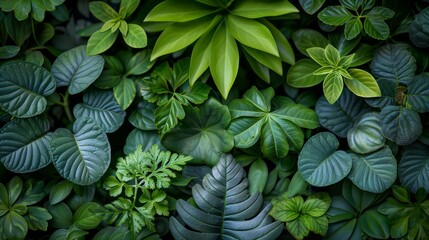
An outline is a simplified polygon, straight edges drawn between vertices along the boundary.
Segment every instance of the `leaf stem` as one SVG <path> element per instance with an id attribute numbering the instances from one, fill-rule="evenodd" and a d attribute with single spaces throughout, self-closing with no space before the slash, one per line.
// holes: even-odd
<path id="1" fill-rule="evenodd" d="M 67 117 L 67 119 L 71 122 L 73 122 L 74 119 L 72 114 L 71 113 L 69 104 L 68 100 L 69 96 L 69 91 L 67 90 L 63 98 L 63 102 L 64 101 L 62 106 L 64 107 L 65 113 Z"/>

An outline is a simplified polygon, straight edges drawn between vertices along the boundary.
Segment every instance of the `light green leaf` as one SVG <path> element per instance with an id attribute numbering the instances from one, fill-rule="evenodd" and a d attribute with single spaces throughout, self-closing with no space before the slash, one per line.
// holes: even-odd
<path id="1" fill-rule="evenodd" d="M 126 36 L 123 35 L 124 40 L 127 45 L 133 48 L 143 48 L 147 46 L 147 38 L 146 34 L 144 30 L 140 25 L 136 24 L 128 24 L 128 31 Z"/>
<path id="2" fill-rule="evenodd" d="M 317 115 L 315 111 L 303 105 L 297 104 L 287 104 L 286 106 L 273 112 L 276 116 L 276 117 L 290 121 L 302 128 L 314 129 L 318 127 L 319 127 L 319 120 Z"/>
<path id="3" fill-rule="evenodd" d="M 300 196 L 296 196 L 291 198 L 288 198 L 284 192 L 283 194 L 273 200 L 273 207 L 270 212 L 270 215 L 274 218 L 279 221 L 285 222 L 289 222 L 295 220 L 300 216 L 300 212 L 302 209 L 304 203 L 304 199 Z"/>
<path id="4" fill-rule="evenodd" d="M 216 16 L 215 18 L 208 17 L 187 22 L 180 23 L 175 23 L 168 26 L 161 34 L 158 38 L 153 49 L 151 57 L 151 61 L 161 56 L 178 51 L 183 49 L 191 44 L 209 30 L 210 30 L 212 26 L 218 24 L 222 17 Z"/>
<path id="5" fill-rule="evenodd" d="M 299 155 L 298 160 L 298 169 L 304 179 L 312 185 L 317 186 L 327 186 L 338 182 L 348 175 L 352 167 L 352 160 L 349 154 L 341 150 L 337 150 L 339 146 L 339 143 L 336 137 L 332 133 L 326 132 L 322 132 L 313 136 L 306 142 Z"/>
<path id="6" fill-rule="evenodd" d="M 122 109 L 125 110 L 130 106 L 134 99 L 136 94 L 136 88 L 133 80 L 128 78 L 123 78 L 121 82 L 113 88 L 114 96 L 116 100 Z"/>
<path id="7" fill-rule="evenodd" d="M 325 47 L 324 52 L 325 58 L 328 63 L 332 66 L 338 66 L 338 64 L 340 60 L 340 56 L 339 52 L 335 47 L 330 44 L 329 44 Z"/>
<path id="8" fill-rule="evenodd" d="M 73 110 L 74 116 L 77 118 L 83 117 L 87 117 L 91 118 L 97 122 L 102 128 L 106 133 L 114 132 L 122 125 L 125 118 L 125 113 L 115 99 L 112 91 L 95 90 L 95 89 L 85 93 L 83 97 L 83 103 L 76 104 Z"/>
<path id="9" fill-rule="evenodd" d="M 20 48 L 19 46 L 7 45 L 5 46 L 0 47 L 0 59 L 7 59 L 12 58 L 18 54 L 20 50 Z"/>
<path id="10" fill-rule="evenodd" d="M 328 218 L 326 215 L 319 217 L 315 218 L 308 215 L 303 215 L 301 218 L 304 223 L 305 226 L 311 231 L 322 236 L 325 236 L 328 230 L 329 223 Z"/>
<path id="11" fill-rule="evenodd" d="M 100 224 L 103 219 L 100 214 L 102 213 L 103 208 L 98 203 L 92 202 L 86 202 L 79 207 L 74 214 L 74 222 L 75 226 L 81 229 L 85 230 L 89 230 L 95 228 Z"/>
<path id="12" fill-rule="evenodd" d="M 320 75 L 314 75 L 313 73 L 321 66 L 314 61 L 310 59 L 303 59 L 296 62 L 289 70 L 287 74 L 287 82 L 290 86 L 298 88 L 302 88 L 314 86 L 318 84 L 324 80 L 326 76 Z"/>
<path id="13" fill-rule="evenodd" d="M 106 171 L 109 166 L 111 154 L 110 151 L 110 145 L 107 136 L 94 120 L 87 118 L 78 118 L 73 125 L 73 133 L 67 129 L 59 128 L 54 132 L 50 145 L 50 152 L 53 163 L 55 167 L 62 177 L 74 183 L 81 185 L 89 185 L 99 180 Z"/>
<path id="14" fill-rule="evenodd" d="M 325 49 L 318 47 L 310 47 L 312 48 L 307 48 L 306 51 L 307 53 L 310 57 L 312 59 L 317 63 L 322 66 L 335 66 L 335 63 L 333 64 L 328 61 L 327 58 L 325 51 L 326 47 Z M 331 46 L 329 43 L 327 46 Z"/>
<path id="15" fill-rule="evenodd" d="M 293 50 L 289 42 L 282 32 L 278 29 L 271 23 L 263 18 L 262 23 L 267 26 L 274 38 L 276 42 L 279 54 L 282 61 L 292 65 L 295 63 L 295 55 Z"/>
<path id="16" fill-rule="evenodd" d="M 165 135 L 162 142 L 167 148 L 184 155 L 188 155 L 193 157 L 192 163 L 197 164 L 204 163 L 212 166 L 218 163 L 219 154 L 229 152 L 234 145 L 234 137 L 228 132 L 226 130 L 231 120 L 231 116 L 227 107 L 221 104 L 213 98 L 211 98 L 198 108 L 186 108 L 186 116 L 181 123 L 181 125 Z"/>
<path id="17" fill-rule="evenodd" d="M 275 120 L 268 118 L 264 125 L 262 126 L 261 137 L 261 149 L 264 155 L 268 157 L 279 158 L 285 157 L 289 150 L 289 145 L 287 140 L 284 136 L 286 134 L 282 125 Z M 286 131 L 290 129 L 285 129 Z"/>
<path id="18" fill-rule="evenodd" d="M 292 236 L 299 240 L 301 240 L 305 238 L 309 234 L 309 230 L 304 223 L 304 220 L 302 216 L 300 216 L 300 217 L 286 224 L 286 228 Z"/>
<path id="19" fill-rule="evenodd" d="M 0 139 L 2 139 L 2 143 L 0 146 L 0 160 L 7 169 L 13 172 L 21 173 L 32 172 L 42 168 L 50 164 L 51 160 L 49 153 L 49 142 L 53 133 L 48 133 L 50 126 L 48 119 L 41 117 L 32 117 L 34 118 L 20 119 L 14 119 L 0 129 Z"/>
<path id="20" fill-rule="evenodd" d="M 343 90 L 344 85 L 343 81 L 343 77 L 338 73 L 340 72 L 332 72 L 325 77 L 323 84 L 323 91 L 326 98 L 329 103 L 332 104 L 336 102 L 340 96 Z"/>
<path id="21" fill-rule="evenodd" d="M 360 19 L 356 17 L 353 17 L 347 21 L 345 25 L 344 34 L 346 39 L 349 40 L 353 39 L 359 35 L 363 28 L 363 25 Z"/>
<path id="22" fill-rule="evenodd" d="M 149 12 L 144 21 L 147 22 L 157 21 L 160 22 L 186 22 L 198 19 L 213 13 L 216 9 L 204 5 L 193 1 L 183 1 L 167 0 L 159 4 Z"/>
<path id="23" fill-rule="evenodd" d="M 248 47 L 247 47 L 243 45 L 243 49 L 249 54 L 249 56 L 257 61 L 261 64 L 276 72 L 277 74 L 281 75 L 283 74 L 283 70 L 281 60 L 280 58 L 265 52 Z"/>
<path id="24" fill-rule="evenodd" d="M 136 10 L 140 3 L 140 0 L 121 0 L 121 3 L 119 8 L 121 13 L 121 11 L 124 11 L 126 13 L 125 18 L 127 18 L 132 15 L 132 13 Z"/>
<path id="25" fill-rule="evenodd" d="M 217 88 L 225 99 L 227 98 L 230 90 L 234 82 L 238 72 L 239 62 L 239 55 L 237 46 L 235 40 L 227 30 L 224 24 L 220 24 L 213 37 L 210 52 L 210 61 L 209 59 L 210 71 L 211 73 Z"/>
<path id="26" fill-rule="evenodd" d="M 55 90 L 56 85 L 53 77 L 47 70 L 34 64 L 20 61 L 10 63 L 0 66 L 0 108 L 14 116 L 22 118 L 31 117 L 40 114 L 45 111 L 47 105 L 47 101 L 45 97 L 51 95 Z"/>
<path id="27" fill-rule="evenodd" d="M 399 145 L 408 145 L 417 140 L 420 135 L 422 131 L 422 125 L 419 114 L 416 112 L 401 106 L 395 106 L 393 105 L 391 106 L 384 107 L 380 113 L 380 121 L 383 133 L 386 138 L 397 143 Z"/>
<path id="28" fill-rule="evenodd" d="M 193 48 L 191 56 L 189 72 L 189 81 L 192 86 L 202 74 L 208 69 L 210 56 L 211 42 L 214 32 L 212 29 L 211 31 L 205 34 L 199 38 Z"/>
<path id="29" fill-rule="evenodd" d="M 329 6 L 324 9 L 318 14 L 318 18 L 323 22 L 329 25 L 339 26 L 344 24 L 352 18 L 353 16 L 345 7 L 341 6 Z"/>
<path id="30" fill-rule="evenodd" d="M 315 198 L 311 199 L 307 199 L 304 203 L 301 210 L 303 214 L 306 214 L 311 216 L 312 217 L 320 217 L 326 213 L 330 207 L 329 204 L 322 200 L 320 199 Z"/>
<path id="31" fill-rule="evenodd" d="M 112 19 L 118 19 L 119 17 L 119 15 L 111 6 L 104 2 L 100 1 L 89 2 L 89 9 L 92 14 L 98 19 L 103 22 L 106 22 Z"/>
<path id="32" fill-rule="evenodd" d="M 344 78 L 344 82 L 349 89 L 355 94 L 358 96 L 363 97 L 377 97 L 381 96 L 381 92 L 379 87 L 376 81 L 373 76 L 369 73 L 363 70 L 359 69 L 350 69 L 348 70 L 347 70 L 351 77 L 351 79 Z"/>
<path id="33" fill-rule="evenodd" d="M 58 57 L 53 64 L 51 71 L 57 83 L 57 86 L 68 86 L 68 90 L 70 94 L 76 94 L 81 92 L 90 86 L 100 75 L 103 69 L 104 65 L 104 61 L 103 57 L 99 56 L 88 56 L 85 52 L 85 46 L 79 46 L 61 54 Z"/>
<path id="34" fill-rule="evenodd" d="M 271 54 L 278 57 L 279 55 L 276 42 L 275 42 L 274 38 L 269 30 L 266 26 L 255 20 L 241 17 L 232 14 L 228 14 L 225 18 L 225 23 L 227 30 L 236 40 L 245 45 L 252 48 Z"/>
<path id="35" fill-rule="evenodd" d="M 286 0 L 280 1 L 273 1 L 263 2 L 256 0 L 248 0 L 244 1 L 242 0 L 235 2 L 231 11 L 232 13 L 239 16 L 247 18 L 260 18 L 272 16 L 278 16 L 291 13 L 295 13 L 299 12 L 297 8 L 290 3 L 290 2 Z"/>
<path id="36" fill-rule="evenodd" d="M 110 48 L 114 43 L 117 37 L 118 33 L 118 31 L 113 32 L 113 33 L 110 31 L 106 31 L 102 32 L 99 30 L 95 32 L 94 32 L 88 40 L 87 45 L 86 53 L 89 55 L 96 55 L 104 52 Z"/>

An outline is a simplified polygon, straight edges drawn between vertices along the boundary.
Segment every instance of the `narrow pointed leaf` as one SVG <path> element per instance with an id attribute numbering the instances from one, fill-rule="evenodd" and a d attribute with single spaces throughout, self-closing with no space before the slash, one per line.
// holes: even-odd
<path id="1" fill-rule="evenodd" d="M 170 22 L 186 22 L 198 19 L 213 13 L 216 9 L 207 6 L 193 1 L 183 1 L 179 2 L 174 0 L 167 0 L 159 4 L 149 12 L 144 21 L 147 22 L 153 21 Z"/>
<path id="2" fill-rule="evenodd" d="M 263 2 L 256 0 L 249 0 L 245 1 L 237 1 L 234 5 L 231 12 L 236 15 L 247 18 L 261 18 L 271 16 L 278 16 L 291 13 L 295 13 L 299 12 L 297 8 L 290 3 L 290 2 L 286 0 L 282 1 L 275 1 Z"/>

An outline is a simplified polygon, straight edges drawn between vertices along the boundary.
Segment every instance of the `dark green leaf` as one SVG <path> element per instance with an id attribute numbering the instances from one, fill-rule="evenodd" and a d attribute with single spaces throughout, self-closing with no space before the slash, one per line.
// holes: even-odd
<path id="1" fill-rule="evenodd" d="M 360 33 L 362 31 L 363 27 L 361 20 L 357 17 L 352 17 L 346 22 L 345 27 L 344 34 L 346 39 L 349 40 L 356 38 Z"/>
<path id="2" fill-rule="evenodd" d="M 390 230 L 388 221 L 387 217 L 381 214 L 375 209 L 371 209 L 371 210 L 366 211 L 360 216 L 358 221 L 358 225 L 362 230 L 365 233 L 371 237 L 381 239 L 388 239 L 390 236 Z"/>
<path id="3" fill-rule="evenodd" d="M 53 26 L 51 24 L 47 23 L 42 23 L 37 30 L 38 34 L 37 35 L 37 39 L 36 39 L 39 46 L 44 46 L 47 42 L 53 38 L 55 34 L 55 30 Z"/>
<path id="4" fill-rule="evenodd" d="M 345 180 L 342 185 L 342 194 L 344 198 L 349 204 L 353 206 L 354 209 L 360 212 L 362 212 L 370 206 L 376 201 L 377 194 L 365 191 L 362 190 L 352 183 L 351 181 Z"/>
<path id="5" fill-rule="evenodd" d="M 61 202 L 55 205 L 46 204 L 45 207 L 49 212 L 49 213 L 52 217 L 51 221 L 49 222 L 49 226 L 55 228 L 69 228 L 73 223 L 73 214 L 70 209 L 65 203 Z"/>
<path id="6" fill-rule="evenodd" d="M 353 16 L 345 7 L 341 6 L 329 6 L 324 9 L 318 14 L 318 18 L 323 22 L 329 25 L 339 26 L 344 24 L 352 18 Z"/>
<path id="7" fill-rule="evenodd" d="M 71 192 L 73 188 L 73 183 L 69 182 L 70 181 L 63 180 L 55 185 L 51 190 L 49 196 L 49 203 L 52 205 L 54 205 L 62 201 L 67 197 L 68 197 Z"/>
<path id="8" fill-rule="evenodd" d="M 387 106 L 380 111 L 380 116 L 382 131 L 386 138 L 397 143 L 399 145 L 407 145 L 415 141 L 420 135 L 422 131 L 422 124 L 418 113 L 409 109 L 399 106 Z"/>
<path id="9" fill-rule="evenodd" d="M 317 31 L 316 31 L 312 29 L 299 29 L 292 34 L 292 38 L 295 45 L 299 51 L 303 54 L 307 56 L 309 56 L 306 50 L 311 47 L 316 47 L 325 48 L 329 43 L 328 39 L 323 35 Z"/>
<path id="10" fill-rule="evenodd" d="M 422 187 L 428 192 L 429 190 L 427 183 L 429 180 L 429 172 L 428 168 L 429 164 L 429 152 L 426 146 L 422 144 L 418 143 L 414 143 L 411 145 L 406 147 L 403 155 L 400 161 L 398 169 L 398 173 L 400 182 L 413 192 L 417 192 L 418 189 Z"/>
<path id="11" fill-rule="evenodd" d="M 388 25 L 385 23 L 383 19 L 379 18 L 377 18 L 367 17 L 364 22 L 364 28 L 366 33 L 373 38 L 379 40 L 386 40 L 389 36 L 390 33 Z"/>
<path id="12" fill-rule="evenodd" d="M 155 63 L 157 61 L 150 61 L 151 50 L 146 49 L 148 50 L 144 50 L 137 53 L 131 58 L 126 66 L 126 70 L 127 74 L 132 75 L 140 75 L 145 73 L 150 70 Z"/>
<path id="13" fill-rule="evenodd" d="M 99 56 L 88 56 L 85 52 L 85 46 L 80 46 L 63 53 L 57 58 L 52 66 L 52 74 L 57 82 L 57 86 L 68 86 L 69 94 L 76 94 L 81 92 L 94 82 L 100 75 L 103 69 L 104 65 L 104 61 L 103 57 Z"/>
<path id="14" fill-rule="evenodd" d="M 367 112 L 369 113 L 362 114 L 355 122 L 353 127 L 347 133 L 347 141 L 350 148 L 353 152 L 361 154 L 369 153 L 379 149 L 385 145 L 385 138 L 382 133 L 380 121 L 378 113 L 372 112 Z"/>
<path id="15" fill-rule="evenodd" d="M 365 44 L 360 44 L 360 45 L 354 53 L 354 56 L 352 61 L 349 67 L 354 67 L 362 65 L 372 60 L 373 58 L 373 53 L 375 48 L 376 47 L 371 45 Z"/>
<path id="16" fill-rule="evenodd" d="M 408 85 L 407 94 L 407 99 L 406 106 L 418 112 L 429 112 L 429 76 L 427 75 L 418 75 L 411 84 Z"/>
<path id="17" fill-rule="evenodd" d="M 157 133 L 156 131 L 143 131 L 139 129 L 133 129 L 127 137 L 125 146 L 124 147 L 123 151 L 125 154 L 129 154 L 135 151 L 136 147 L 140 145 L 144 146 L 143 150 L 146 151 L 153 145 L 157 144 L 160 148 L 162 150 L 164 150 L 163 146 L 161 145 L 161 141 L 160 137 Z"/>
<path id="18" fill-rule="evenodd" d="M 252 194 L 258 193 L 262 193 L 264 189 L 268 179 L 268 168 L 266 164 L 263 160 L 259 158 L 259 159 L 253 162 L 250 167 L 249 170 L 248 176 L 249 180 L 249 193 Z"/>
<path id="19" fill-rule="evenodd" d="M 419 47 L 423 48 L 427 48 L 429 45 L 429 31 L 427 31 L 429 24 L 429 7 L 424 8 L 419 14 L 415 15 L 415 17 L 412 23 L 409 28 L 409 36 L 412 43 Z"/>
<path id="20" fill-rule="evenodd" d="M 132 233 L 125 227 L 117 227 L 107 226 L 109 227 L 105 227 L 101 230 L 94 236 L 93 240 L 132 240 Z"/>
<path id="21" fill-rule="evenodd" d="M 24 239 L 27 234 L 28 229 L 28 225 L 24 217 L 13 211 L 11 211 L 3 217 L 0 221 L 2 221 L 2 236 L 6 239 Z"/>
<path id="22" fill-rule="evenodd" d="M 85 230 L 89 230 L 97 227 L 101 222 L 103 220 L 100 214 L 102 212 L 103 208 L 98 204 L 94 202 L 87 202 L 82 205 L 78 208 L 74 214 L 74 222 L 75 226 L 81 229 Z"/>
<path id="23" fill-rule="evenodd" d="M 156 130 L 154 112 L 156 108 L 155 105 L 146 101 L 142 100 L 143 101 L 140 101 L 137 107 L 132 112 L 128 119 L 128 120 L 133 126 L 142 130 Z"/>
<path id="24" fill-rule="evenodd" d="M 160 130 L 162 136 L 163 135 L 170 131 L 178 124 L 178 119 L 182 120 L 185 116 L 185 112 L 183 108 L 183 107 L 179 101 L 173 98 L 170 98 L 166 103 L 160 106 L 155 110 L 155 123 L 156 127 Z"/>
<path id="25" fill-rule="evenodd" d="M 378 78 L 377 83 L 381 91 L 382 96 L 377 98 L 369 98 L 365 99 L 365 103 L 366 101 L 370 106 L 374 107 L 383 108 L 390 105 L 394 105 L 395 104 L 396 88 L 397 87 L 395 82 L 385 79 L 379 79 Z"/>
<path id="26" fill-rule="evenodd" d="M 341 5 L 351 10 L 357 11 L 361 6 L 363 1 L 361 0 L 340 0 Z"/>
<path id="27" fill-rule="evenodd" d="M 299 0 L 299 2 L 301 6 L 304 10 L 307 13 L 311 15 L 312 15 L 320 9 L 323 4 L 324 4 L 325 0 Z"/>
<path id="28" fill-rule="evenodd" d="M 20 50 L 20 47 L 11 45 L 6 45 L 8 46 L 4 46 L 0 47 L 0 59 L 7 59 L 12 58 L 18 54 Z"/>
<path id="29" fill-rule="evenodd" d="M 308 184 L 302 176 L 300 172 L 298 171 L 296 171 L 291 180 L 289 185 L 287 189 L 287 197 L 290 198 L 295 196 L 299 194 L 302 194 L 307 190 Z"/>
<path id="30" fill-rule="evenodd" d="M 38 230 L 47 231 L 48 227 L 48 220 L 52 219 L 52 217 L 47 210 L 47 209 L 40 207 L 28 207 L 27 210 L 27 215 L 23 217 L 26 219 L 28 226 L 29 224 L 29 229 L 34 230 Z"/>
<path id="31" fill-rule="evenodd" d="M 29 20 L 21 21 L 16 21 L 18 20 L 13 17 L 13 15 L 9 15 L 6 19 L 6 29 L 9 36 L 13 41 L 16 45 L 21 47 L 26 40 L 30 37 L 32 31 L 31 28 L 32 24 Z"/>

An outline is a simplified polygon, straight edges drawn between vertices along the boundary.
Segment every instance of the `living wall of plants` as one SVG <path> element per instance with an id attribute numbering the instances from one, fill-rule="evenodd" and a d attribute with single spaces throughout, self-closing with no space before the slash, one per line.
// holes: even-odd
<path id="1" fill-rule="evenodd" d="M 100 1 L 78 0 L 0 0 L 0 239 L 351 239 L 429 239 L 429 10 L 429 0 L 182 0 L 104 0 Z"/>

